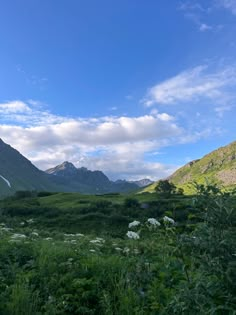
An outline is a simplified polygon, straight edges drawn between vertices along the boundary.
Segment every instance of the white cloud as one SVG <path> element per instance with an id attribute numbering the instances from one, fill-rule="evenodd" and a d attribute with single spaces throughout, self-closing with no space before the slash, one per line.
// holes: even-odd
<path id="1" fill-rule="evenodd" d="M 232 14 L 236 15 L 236 1 L 234 0 L 219 0 L 219 5 L 220 5 L 229 10 L 233 13 Z"/>
<path id="2" fill-rule="evenodd" d="M 12 114 L 22 113 L 26 114 L 27 113 L 31 113 L 31 110 L 29 106 L 23 102 L 21 101 L 14 101 L 10 102 L 7 102 L 0 104 L 0 113 L 1 115 Z"/>
<path id="3" fill-rule="evenodd" d="M 198 101 L 204 98 L 210 100 L 217 101 L 221 100 L 224 101 L 230 97 L 228 89 L 236 85 L 236 67 L 234 66 L 226 67 L 220 70 L 210 72 L 207 66 L 202 65 L 191 69 L 187 70 L 165 81 L 154 86 L 148 90 L 146 97 L 143 101 L 146 106 L 151 106 L 155 104 L 176 104 L 181 102 Z"/>
<path id="4" fill-rule="evenodd" d="M 199 30 L 203 32 L 207 31 L 212 30 L 212 26 L 209 25 L 204 23 L 201 23 L 199 27 Z"/>
<path id="5" fill-rule="evenodd" d="M 166 113 L 158 113 L 134 117 L 122 117 L 109 116 L 97 118 L 73 118 L 55 115 L 52 114 L 48 111 L 38 108 L 38 102 L 31 101 L 26 103 L 26 102 L 17 101 L 0 104 L 1 115 L 0 116 L 0 137 L 6 142 L 13 146 L 34 163 L 41 169 L 46 169 L 68 160 L 74 163 L 78 166 L 83 166 L 93 169 L 101 169 L 114 179 L 119 177 L 126 178 L 137 178 L 149 176 L 153 178 L 158 178 L 169 175 L 174 166 L 164 165 L 157 162 L 145 162 L 145 154 L 171 142 L 183 134 L 183 130 L 177 124 L 174 117 Z"/>

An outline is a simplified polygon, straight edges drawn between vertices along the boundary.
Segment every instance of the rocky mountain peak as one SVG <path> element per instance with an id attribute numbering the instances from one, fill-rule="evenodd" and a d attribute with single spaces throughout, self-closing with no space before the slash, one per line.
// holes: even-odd
<path id="1" fill-rule="evenodd" d="M 56 166 L 56 167 L 46 170 L 46 173 L 54 175 L 68 176 L 75 175 L 78 171 L 76 167 L 70 162 L 66 161 L 61 164 Z"/>
<path id="2" fill-rule="evenodd" d="M 60 169 L 76 169 L 76 168 L 73 163 L 66 161 L 65 161 L 60 165 L 57 166 L 62 168 Z"/>

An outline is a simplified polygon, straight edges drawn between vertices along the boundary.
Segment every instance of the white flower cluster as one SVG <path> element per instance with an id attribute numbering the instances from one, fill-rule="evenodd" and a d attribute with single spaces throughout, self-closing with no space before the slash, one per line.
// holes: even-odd
<path id="1" fill-rule="evenodd" d="M 125 234 L 129 237 L 127 238 L 134 239 L 139 239 L 140 238 L 139 234 L 132 231 L 129 231 Z"/>
<path id="2" fill-rule="evenodd" d="M 90 243 L 100 246 L 102 246 L 102 244 L 106 241 L 102 238 L 96 237 L 96 239 L 92 240 L 90 240 Z"/>
<path id="3" fill-rule="evenodd" d="M 129 223 L 128 227 L 131 228 L 135 227 L 141 224 L 140 223 L 140 222 L 136 220 L 134 221 L 130 223 Z"/>
<path id="4" fill-rule="evenodd" d="M 155 226 L 155 227 L 160 226 L 161 226 L 161 223 L 157 220 L 154 218 L 149 218 L 147 221 L 149 224 Z"/>
<path id="5" fill-rule="evenodd" d="M 35 222 L 34 219 L 32 219 L 32 218 L 25 221 L 29 224 L 33 224 Z"/>
<path id="6" fill-rule="evenodd" d="M 20 242 L 22 240 L 27 238 L 26 235 L 22 234 L 14 233 L 16 234 L 11 235 L 11 240 L 10 238 L 9 242 Z"/>
<path id="7" fill-rule="evenodd" d="M 11 238 L 12 239 L 25 239 L 26 237 L 26 235 L 22 234 L 18 234 L 16 233 L 12 235 Z"/>
<path id="8" fill-rule="evenodd" d="M 167 216 L 163 216 L 165 217 L 163 219 L 164 223 L 169 224 L 169 223 L 174 225 L 175 223 L 175 221 L 171 218 Z"/>

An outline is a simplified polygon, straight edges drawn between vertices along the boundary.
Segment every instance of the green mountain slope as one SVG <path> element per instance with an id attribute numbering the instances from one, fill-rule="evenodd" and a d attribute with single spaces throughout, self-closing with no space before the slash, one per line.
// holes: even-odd
<path id="1" fill-rule="evenodd" d="M 192 161 L 187 164 L 179 169 L 168 178 L 172 182 L 178 187 L 180 187 L 184 189 L 186 193 L 191 191 L 190 183 L 196 182 L 200 184 L 208 182 L 212 184 L 217 184 L 218 186 L 227 188 L 232 187 L 236 187 L 236 140 L 228 145 L 213 151 L 202 158 L 197 160 Z M 156 186 L 157 182 L 147 187 L 144 191 L 152 192 Z"/>

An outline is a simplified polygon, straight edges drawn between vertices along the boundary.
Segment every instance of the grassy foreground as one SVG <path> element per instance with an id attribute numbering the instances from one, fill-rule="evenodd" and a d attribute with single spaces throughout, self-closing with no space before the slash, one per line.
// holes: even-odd
<path id="1" fill-rule="evenodd" d="M 73 315 L 94 314 L 108 315 L 175 314 L 236 314 L 236 208 L 234 195 L 206 189 L 200 191 L 198 195 L 186 198 L 181 196 L 169 197 L 144 195 L 139 197 L 107 196 L 89 196 L 56 194 L 51 196 L 8 199 L 1 203 L 0 232 L 0 315 L 50 315 L 69 314 Z"/>

